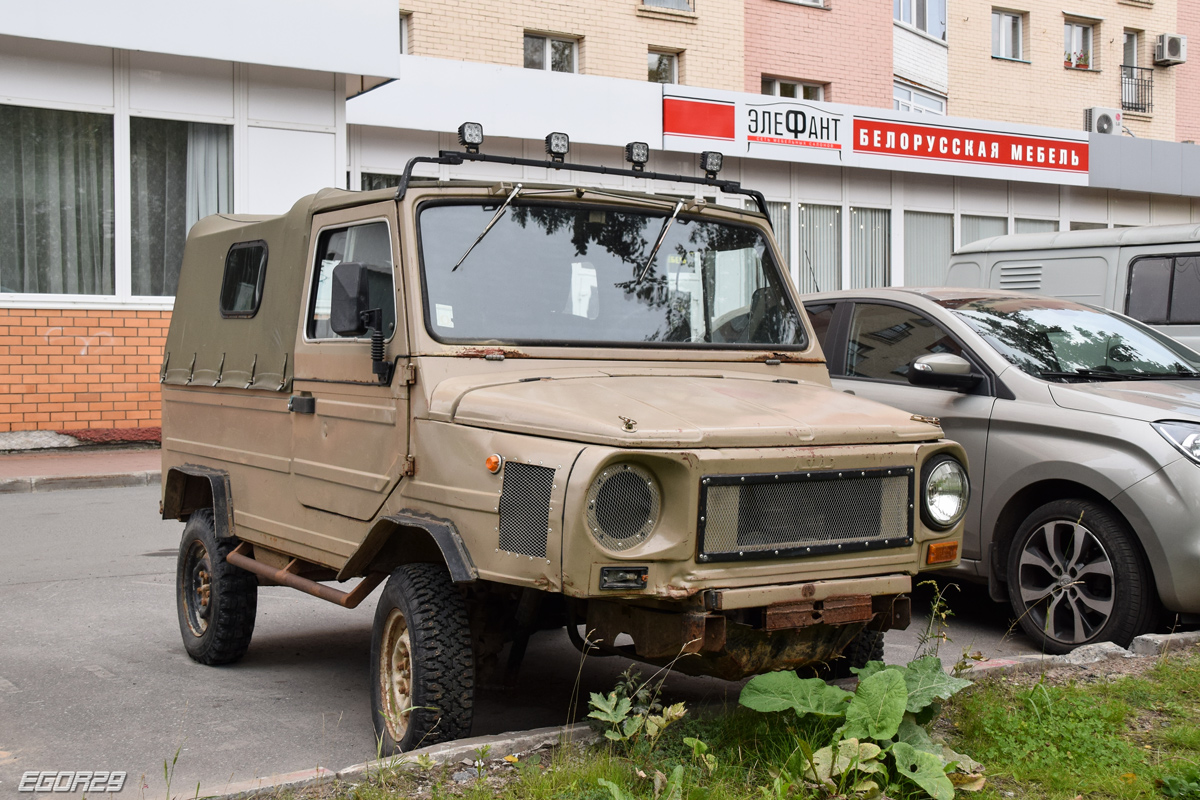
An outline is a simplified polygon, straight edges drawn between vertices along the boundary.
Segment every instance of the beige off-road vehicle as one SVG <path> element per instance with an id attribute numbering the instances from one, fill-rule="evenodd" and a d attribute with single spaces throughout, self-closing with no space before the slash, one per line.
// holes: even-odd
<path id="1" fill-rule="evenodd" d="M 178 562 L 178 615 L 187 654 L 208 665 L 237 661 L 251 644 L 258 585 L 284 585 L 354 608 L 382 582 L 371 647 L 373 719 L 387 752 L 468 734 L 476 681 L 511 679 L 532 631 L 564 625 L 573 642 L 597 655 L 614 654 L 730 679 L 775 670 L 863 661 L 882 652 L 882 630 L 907 626 L 913 575 L 957 564 L 968 489 L 963 451 L 932 421 L 832 390 L 820 348 L 781 264 L 761 195 L 717 176 L 719 156 L 703 155 L 704 178 L 645 172 L 646 145 L 627 147 L 631 170 L 567 163 L 570 170 L 666 180 L 752 198 L 758 210 L 743 210 L 697 199 L 568 185 L 441 181 L 411 177 L 415 163 L 493 162 L 562 169 L 567 137 L 549 136 L 547 161 L 480 155 L 481 129 L 467 124 L 461 134 L 468 150 L 413 160 L 395 189 L 365 192 L 323 190 L 276 217 L 217 215 L 198 222 L 188 239 L 163 368 L 163 518 L 186 520 Z M 885 342 L 909 332 L 890 328 L 873 334 Z M 347 592 L 329 585 L 360 578 Z"/>

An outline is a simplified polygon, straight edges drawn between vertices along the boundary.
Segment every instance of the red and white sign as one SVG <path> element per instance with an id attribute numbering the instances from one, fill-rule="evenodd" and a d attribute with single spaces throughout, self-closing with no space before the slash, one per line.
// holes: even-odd
<path id="1" fill-rule="evenodd" d="M 853 152 L 909 158 L 1088 174 L 1088 141 L 1084 141 L 1002 133 L 976 129 L 967 129 L 857 117 L 854 121 Z"/>
<path id="2" fill-rule="evenodd" d="M 663 135 L 676 135 L 694 138 L 734 141 L 736 137 L 736 107 L 734 103 L 726 102 L 713 102 L 690 98 L 663 97 Z"/>

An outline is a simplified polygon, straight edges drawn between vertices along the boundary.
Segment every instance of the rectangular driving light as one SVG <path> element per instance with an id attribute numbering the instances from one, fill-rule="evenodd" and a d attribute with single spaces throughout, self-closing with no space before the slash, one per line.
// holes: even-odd
<path id="1" fill-rule="evenodd" d="M 566 133 L 558 132 L 551 132 L 545 139 L 545 148 L 546 152 L 554 162 L 563 162 L 565 157 L 569 150 L 569 138 Z"/>
<path id="2" fill-rule="evenodd" d="M 478 153 L 483 140 L 483 127 L 480 123 L 472 122 L 466 122 L 458 127 L 458 139 L 460 146 L 464 146 L 469 153 Z"/>
<path id="3" fill-rule="evenodd" d="M 649 145 L 644 142 L 635 142 L 628 143 L 625 147 L 625 160 L 632 165 L 632 169 L 639 172 L 644 170 L 649 157 Z"/>
<path id="4" fill-rule="evenodd" d="M 700 154 L 700 166 L 708 179 L 715 179 L 722 168 L 723 164 L 723 156 L 720 152 L 714 151 L 705 151 Z"/>
<path id="5" fill-rule="evenodd" d="M 600 573 L 600 590 L 641 590 L 646 588 L 648 577 L 648 567 L 602 567 Z"/>

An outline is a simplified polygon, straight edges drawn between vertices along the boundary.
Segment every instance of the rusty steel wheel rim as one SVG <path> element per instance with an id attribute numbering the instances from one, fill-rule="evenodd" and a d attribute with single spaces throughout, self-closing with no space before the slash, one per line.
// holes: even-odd
<path id="1" fill-rule="evenodd" d="M 1097 537 L 1083 525 L 1067 520 L 1053 520 L 1042 525 L 1030 536 L 1020 554 L 1018 565 L 1018 578 L 1022 603 L 1034 623 L 1050 639 L 1068 645 L 1078 645 L 1091 639 L 1105 627 L 1114 612 L 1115 594 L 1115 570 L 1111 558 Z"/>
<path id="2" fill-rule="evenodd" d="M 384 722 L 388 732 L 394 742 L 400 742 L 406 733 L 412 708 L 412 666 L 411 639 L 406 619 L 400 609 L 392 609 L 385 623 L 380 654 L 380 677 Z"/>
<path id="3" fill-rule="evenodd" d="M 203 636 L 208 629 L 211 615 L 212 583 L 211 557 L 201 541 L 193 541 L 185 553 L 182 592 L 187 623 L 193 635 L 197 637 Z"/>

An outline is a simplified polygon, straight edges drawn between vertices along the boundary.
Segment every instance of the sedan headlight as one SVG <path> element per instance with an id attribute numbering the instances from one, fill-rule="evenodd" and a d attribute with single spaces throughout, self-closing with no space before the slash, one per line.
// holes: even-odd
<path id="1" fill-rule="evenodd" d="M 620 463 L 605 467 L 589 489 L 586 500 L 586 518 L 589 531 L 601 545 L 611 550 L 620 551 L 628 549 L 645 541 L 657 522 L 660 508 L 660 493 L 655 480 L 648 470 L 636 464 Z"/>
<path id="2" fill-rule="evenodd" d="M 965 468 L 959 461 L 948 455 L 932 457 L 922 468 L 922 516 L 927 525 L 937 530 L 947 530 L 959 522 L 965 513 L 969 499 L 969 483 Z"/>
<path id="3" fill-rule="evenodd" d="M 1152 423 L 1153 428 L 1192 462 L 1200 464 L 1200 424 L 1174 421 L 1164 421 Z"/>

